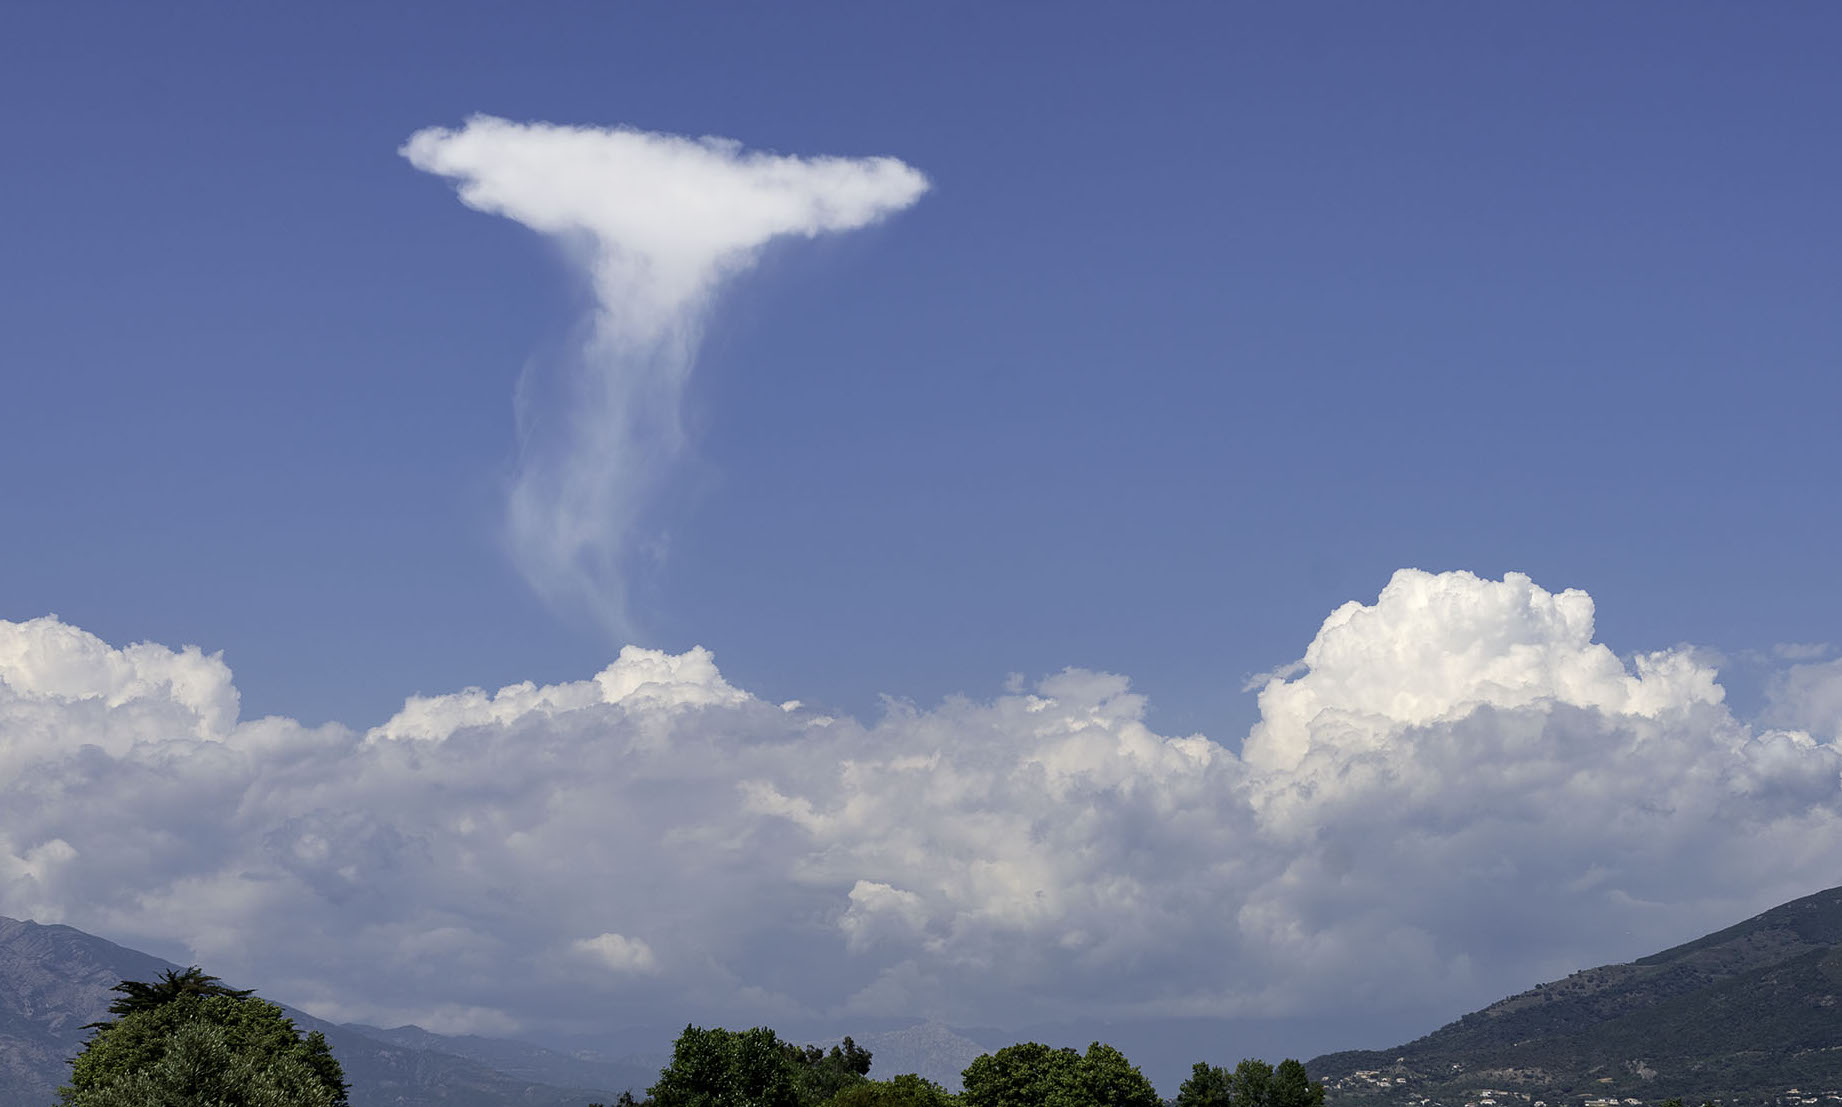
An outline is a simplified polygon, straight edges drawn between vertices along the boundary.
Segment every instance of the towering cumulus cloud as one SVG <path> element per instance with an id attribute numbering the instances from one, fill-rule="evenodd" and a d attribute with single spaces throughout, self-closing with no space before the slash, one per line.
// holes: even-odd
<path id="1" fill-rule="evenodd" d="M 858 229 L 913 204 L 928 187 L 922 174 L 894 158 L 801 158 L 750 151 L 727 139 L 689 138 L 631 130 L 524 124 L 478 115 L 457 130 L 430 127 L 413 135 L 401 152 L 419 169 L 455 180 L 464 204 L 503 216 L 563 241 L 591 277 L 598 309 L 576 358 L 561 369 L 561 380 L 521 382 L 520 465 L 509 509 L 512 540 L 529 580 L 555 604 L 584 603 L 615 632 L 629 631 L 625 585 L 652 496 L 684 445 L 679 408 L 711 297 L 724 278 L 745 269 L 770 239 Z"/>
<path id="2" fill-rule="evenodd" d="M 765 702 L 726 681 L 708 651 L 669 654 L 630 647 L 591 679 L 411 698 L 395 718 L 367 731 L 239 718 L 229 671 L 215 656 L 145 644 L 118 649 L 52 618 L 0 625 L 0 914 L 61 921 L 162 949 L 326 1014 L 455 1030 L 570 1030 L 662 1020 L 743 1023 L 919 1014 L 1010 1027 L 1071 1016 L 1453 1014 L 1584 965 L 1649 952 L 1842 878 L 1842 749 L 1833 663 L 1792 663 L 1763 720 L 1736 718 L 1706 660 L 1687 648 L 1621 657 L 1595 639 L 1593 599 L 1512 574 L 1502 580 L 1401 570 L 1372 602 L 1346 604 L 1323 621 L 1294 671 L 1260 691 L 1261 719 L 1243 742 L 1158 733 L 1124 677 L 1070 669 L 996 697 L 890 708 L 862 722 Z"/>

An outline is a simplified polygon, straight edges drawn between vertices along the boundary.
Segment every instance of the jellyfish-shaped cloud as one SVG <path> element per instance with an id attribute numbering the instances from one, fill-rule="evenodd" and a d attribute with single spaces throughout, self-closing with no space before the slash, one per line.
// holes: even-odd
<path id="1" fill-rule="evenodd" d="M 643 518 L 685 443 L 678 408 L 694 362 L 705 312 L 722 279 L 750 267 L 760 247 L 780 236 L 809 236 L 864 227 L 914 203 L 929 186 L 923 174 L 894 158 L 793 157 L 748 150 L 730 139 L 681 137 L 622 128 L 570 127 L 475 116 L 459 129 L 429 128 L 414 134 L 401 151 L 416 168 L 457 181 L 461 201 L 478 210 L 505 216 L 562 242 L 591 278 L 597 309 L 580 348 L 552 382 L 520 384 L 520 463 L 508 510 L 512 542 L 526 576 L 553 604 L 584 605 L 613 632 L 631 633 L 625 582 L 640 542 Z"/>

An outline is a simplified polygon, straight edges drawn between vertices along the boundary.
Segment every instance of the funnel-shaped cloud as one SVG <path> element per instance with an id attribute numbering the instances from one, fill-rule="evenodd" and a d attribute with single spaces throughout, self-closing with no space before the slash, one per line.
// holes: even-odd
<path id="1" fill-rule="evenodd" d="M 630 130 L 527 124 L 478 115 L 458 130 L 431 127 L 413 135 L 401 151 L 417 168 L 458 181 L 461 200 L 477 210 L 502 215 L 564 242 L 591 277 L 598 309 L 578 354 L 551 388 L 521 387 L 520 464 L 509 508 L 512 541 L 528 579 L 555 604 L 585 603 L 611 630 L 628 631 L 625 581 L 648 502 L 684 445 L 678 407 L 697 349 L 703 313 L 722 279 L 751 265 L 759 248 L 776 237 L 848 230 L 865 226 L 912 204 L 928 187 L 923 175 L 895 158 L 799 158 L 748 151 L 729 139 L 689 138 Z"/>

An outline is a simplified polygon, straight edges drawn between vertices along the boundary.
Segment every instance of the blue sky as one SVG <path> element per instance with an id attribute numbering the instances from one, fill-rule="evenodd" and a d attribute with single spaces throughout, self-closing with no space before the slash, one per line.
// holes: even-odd
<path id="1" fill-rule="evenodd" d="M 1842 251 L 1835 130 L 1842 14 L 1827 5 L 691 5 L 313 5 L 13 5 L 0 14 L 0 102 L 8 106 L 0 203 L 0 355 L 6 381 L 0 619 L 56 615 L 108 643 L 196 644 L 233 668 L 243 715 L 375 727 L 416 694 L 584 680 L 628 641 L 676 654 L 702 644 L 737 689 L 873 721 L 885 693 L 931 709 L 953 693 L 985 700 L 1068 667 L 1129 675 L 1158 734 L 1204 733 L 1229 750 L 1274 718 L 1243 685 L 1302 656 L 1324 618 L 1348 600 L 1372 604 L 1398 568 L 1528 574 L 1539 588 L 1592 594 L 1599 640 L 1621 656 L 1689 644 L 1720 673 L 1737 727 L 1770 710 L 1826 737 L 1769 692 L 1836 638 Z M 411 134 L 473 116 L 726 138 L 783 155 L 895 156 L 927 176 L 928 194 L 869 229 L 770 246 L 714 300 L 683 407 L 690 445 L 666 474 L 650 538 L 663 555 L 629 579 L 631 635 L 545 604 L 520 574 L 504 530 L 520 372 L 568 356 L 593 299 L 562 249 L 517 223 L 472 211 L 397 153 Z M 1767 895 L 1751 884 L 1708 889 L 1708 916 Z"/>
<path id="2" fill-rule="evenodd" d="M 1625 651 L 1696 640 L 1730 650 L 1829 637 L 1842 608 L 1833 580 L 1838 257 L 1832 54 L 1841 21 L 1821 6 L 1591 9 L 1122 7 L 739 10 L 552 5 L 537 13 L 466 4 L 288 11 L 196 6 L 180 17 L 126 6 L 18 6 L 4 17 L 8 147 L 4 344 L 16 418 L 0 449 L 14 480 L 0 606 L 13 619 L 54 611 L 113 640 L 181 640 L 227 651 L 251 710 L 374 723 L 411 691 L 592 672 L 614 645 L 594 626 L 555 620 L 508 569 L 498 532 L 513 380 L 528 357 L 565 340 L 580 290 L 535 235 L 470 213 L 394 154 L 411 131 L 473 114 L 726 136 L 787 153 L 894 154 L 928 173 L 935 190 L 914 210 L 871 234 L 778 250 L 720 304 L 690 398 L 697 443 L 666 561 L 639 604 L 648 645 L 709 645 L 747 686 L 865 709 L 879 692 L 928 700 L 1074 664 L 1129 672 L 1179 730 L 1247 722 L 1243 677 L 1292 659 L 1323 612 L 1376 591 L 1396 566 L 1514 570 L 1598 596 L 1603 637 Z"/>

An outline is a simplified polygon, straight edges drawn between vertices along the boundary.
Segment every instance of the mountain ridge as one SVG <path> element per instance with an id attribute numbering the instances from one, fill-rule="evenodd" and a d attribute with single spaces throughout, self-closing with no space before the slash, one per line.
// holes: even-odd
<path id="1" fill-rule="evenodd" d="M 1496 1098 L 1500 1103 L 1602 1099 L 1613 1096 L 1651 1100 L 1673 1097 L 1762 1103 L 1813 1086 L 1842 1102 L 1842 888 L 1830 888 L 1780 905 L 1734 925 L 1633 961 L 1586 969 L 1498 1001 L 1394 1049 L 1332 1052 L 1306 1063 L 1314 1078 L 1325 1079 L 1338 1099 L 1379 1104 L 1438 1104 Z"/>
<path id="2" fill-rule="evenodd" d="M 60 924 L 43 924 L 0 917 L 0 977 L 8 986 L 0 989 L 0 1107 L 42 1107 L 53 1100 L 73 1058 L 88 1037 L 86 1025 L 106 1016 L 114 985 L 123 979 L 151 979 L 170 965 L 165 961 Z M 61 967 L 54 974 L 43 967 L 52 962 Z"/>

